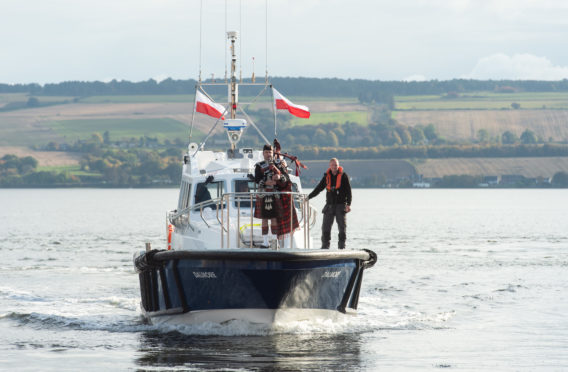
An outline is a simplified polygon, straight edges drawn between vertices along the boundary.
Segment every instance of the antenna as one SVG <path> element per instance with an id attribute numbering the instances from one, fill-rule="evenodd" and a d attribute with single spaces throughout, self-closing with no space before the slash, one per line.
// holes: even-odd
<path id="1" fill-rule="evenodd" d="M 227 50 L 228 49 L 224 48 L 225 52 L 225 56 L 224 60 L 225 62 L 225 73 L 224 77 L 225 79 L 225 83 L 227 83 Z M 227 0 L 225 0 L 225 34 L 227 34 Z"/>
<path id="2" fill-rule="evenodd" d="M 242 31 L 242 2 L 243 1 L 239 0 L 239 31 L 241 35 L 241 40 L 239 44 L 239 57 L 240 65 L 239 63 L 240 75 L 239 82 L 241 83 L 243 82 L 242 77 L 242 60 L 243 62 L 242 55 L 242 46 L 243 42 Z"/>
<path id="3" fill-rule="evenodd" d="M 199 83 L 201 83 L 202 78 L 201 80 L 202 74 L 201 76 L 202 70 L 202 22 L 203 0 L 201 0 L 200 5 L 200 20 L 199 39 Z"/>
<path id="4" fill-rule="evenodd" d="M 265 33 L 266 37 L 265 38 L 266 42 L 265 49 L 266 72 L 265 79 L 265 83 L 268 84 L 268 0 L 265 0 Z"/>

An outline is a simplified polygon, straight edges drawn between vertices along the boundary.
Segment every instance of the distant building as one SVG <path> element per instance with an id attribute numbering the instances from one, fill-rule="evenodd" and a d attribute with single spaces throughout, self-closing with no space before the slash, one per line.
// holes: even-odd
<path id="1" fill-rule="evenodd" d="M 500 178 L 499 176 L 484 176 L 482 182 L 478 184 L 478 186 L 483 188 L 492 187 L 496 187 L 498 184 L 499 186 Z"/>
<path id="2" fill-rule="evenodd" d="M 548 185 L 552 183 L 552 177 L 538 177 L 536 178 L 537 184 L 548 184 Z"/>
<path id="3" fill-rule="evenodd" d="M 442 180 L 442 178 L 438 177 L 433 177 L 429 178 L 423 178 L 423 180 L 422 181 L 430 184 L 430 187 L 436 187 Z"/>
<path id="4" fill-rule="evenodd" d="M 542 185 L 550 185 L 552 181 L 552 178 L 550 177 L 544 177 L 541 176 L 537 177 L 528 179 L 529 183 L 537 186 Z"/>
<path id="5" fill-rule="evenodd" d="M 483 179 L 483 183 L 489 184 L 487 185 L 489 186 L 495 186 L 499 184 L 500 180 L 500 176 L 485 176 Z"/>
<path id="6" fill-rule="evenodd" d="M 502 175 L 499 184 L 505 186 L 512 186 L 520 184 L 524 184 L 526 182 L 526 178 L 522 175 L 518 175 L 512 174 L 514 175 Z"/>
<path id="7" fill-rule="evenodd" d="M 431 186 L 429 182 L 420 181 L 418 182 L 414 182 L 412 185 L 413 188 L 430 188 Z"/>

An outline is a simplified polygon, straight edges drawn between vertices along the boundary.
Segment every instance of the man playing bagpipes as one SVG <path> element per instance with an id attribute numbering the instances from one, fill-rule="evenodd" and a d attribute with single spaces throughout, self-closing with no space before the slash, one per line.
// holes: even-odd
<path id="1" fill-rule="evenodd" d="M 281 194 L 280 196 L 282 208 L 282 213 L 277 219 L 277 237 L 281 242 L 281 246 L 284 248 L 288 248 L 289 244 L 284 243 L 284 239 L 288 238 L 292 238 L 293 232 L 299 228 L 298 220 L 295 208 L 292 206 L 293 198 L 291 194 Z M 276 185 L 276 191 L 286 193 L 292 191 L 292 183 L 288 174 L 287 164 L 281 151 L 280 143 L 274 138 L 274 163 L 277 169 L 280 171 L 281 175 Z M 301 164 L 295 157 L 296 164 Z M 285 154 L 289 157 L 291 155 Z"/>
<path id="2" fill-rule="evenodd" d="M 263 154 L 264 160 L 255 165 L 255 183 L 258 183 L 260 194 L 256 197 L 254 217 L 262 219 L 262 225 L 263 247 L 269 247 L 268 230 L 268 222 L 270 219 L 272 233 L 279 236 L 279 226 L 278 219 L 282 214 L 282 202 L 280 196 L 274 194 L 277 182 L 282 178 L 282 172 L 276 166 L 274 162 L 272 146 L 267 143 L 263 148 Z"/>

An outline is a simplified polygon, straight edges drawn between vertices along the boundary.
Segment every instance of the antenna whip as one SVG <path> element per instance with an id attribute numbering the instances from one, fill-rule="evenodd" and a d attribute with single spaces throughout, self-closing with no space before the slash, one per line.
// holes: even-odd
<path id="1" fill-rule="evenodd" d="M 199 83 L 201 83 L 202 71 L 202 22 L 202 14 L 203 4 L 203 0 L 201 0 L 200 5 L 200 20 L 199 39 Z"/>

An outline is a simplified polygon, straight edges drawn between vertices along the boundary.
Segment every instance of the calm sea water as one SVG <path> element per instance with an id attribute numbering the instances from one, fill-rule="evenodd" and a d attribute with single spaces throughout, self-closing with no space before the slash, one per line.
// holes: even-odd
<path id="1" fill-rule="evenodd" d="M 356 370 L 365 371 L 386 370 L 568 370 L 568 190 L 354 190 L 353 212 L 348 215 L 348 245 L 354 248 L 372 248 L 379 254 L 379 262 L 365 276 L 357 315 L 340 322 L 296 322 L 267 328 L 239 322 L 174 328 L 155 327 L 145 323 L 140 314 L 138 279 L 132 268 L 132 254 L 150 241 L 155 249 L 165 244 L 165 211 L 176 205 L 178 190 L 105 190 L 89 189 L 5 190 L 0 190 L 0 370 L 38 371 L 85 370 Z M 323 195 L 314 201 L 321 207 Z"/>

